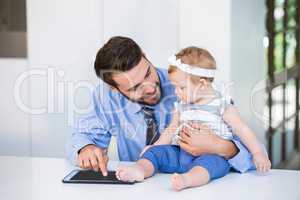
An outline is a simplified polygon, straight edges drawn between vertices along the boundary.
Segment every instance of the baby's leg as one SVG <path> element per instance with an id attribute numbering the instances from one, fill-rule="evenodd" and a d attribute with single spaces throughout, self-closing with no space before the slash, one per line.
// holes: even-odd
<path id="1" fill-rule="evenodd" d="M 219 178 L 224 176 L 229 172 L 230 168 L 229 164 L 228 164 L 227 160 L 222 157 L 215 155 L 203 155 L 193 160 L 193 162 L 190 167 L 191 169 L 187 173 L 181 174 L 174 174 L 171 179 L 173 189 L 177 190 L 181 190 L 185 188 L 192 187 L 201 186 L 208 183 L 211 180 Z"/>
<path id="2" fill-rule="evenodd" d="M 137 161 L 136 165 L 130 166 L 122 166 L 117 169 L 116 174 L 117 178 L 120 180 L 132 182 L 137 181 L 142 181 L 146 178 L 152 176 L 155 172 L 159 171 L 169 173 L 173 173 L 179 169 L 180 167 L 178 159 L 179 157 L 179 147 L 171 145 L 158 145 L 150 148 L 143 154 L 141 159 Z"/>
<path id="3" fill-rule="evenodd" d="M 195 166 L 197 167 L 194 167 L 189 171 L 187 173 L 179 174 L 176 173 L 171 176 L 171 180 L 172 186 L 173 189 L 179 191 L 185 188 L 191 187 L 195 187 L 207 184 L 209 181 L 209 176 L 208 171 L 204 168 L 199 166 Z"/>
<path id="4" fill-rule="evenodd" d="M 120 180 L 128 182 L 132 182 L 136 181 L 140 182 L 144 180 L 146 178 L 151 176 L 154 172 L 154 167 L 152 163 L 149 160 L 145 159 L 141 159 L 137 161 L 137 163 L 131 166 L 121 166 L 117 169 L 116 173 L 116 177 Z"/>

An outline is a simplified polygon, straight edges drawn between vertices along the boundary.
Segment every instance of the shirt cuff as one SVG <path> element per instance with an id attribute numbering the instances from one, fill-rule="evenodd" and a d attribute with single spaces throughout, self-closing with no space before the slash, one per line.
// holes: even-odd
<path id="1" fill-rule="evenodd" d="M 241 173 L 244 173 L 248 171 L 249 170 L 255 169 L 254 163 L 253 163 L 251 154 L 245 146 L 237 139 L 233 139 L 232 142 L 234 142 L 234 143 L 239 150 L 239 153 L 232 158 L 228 160 L 228 161 L 232 168 Z"/>

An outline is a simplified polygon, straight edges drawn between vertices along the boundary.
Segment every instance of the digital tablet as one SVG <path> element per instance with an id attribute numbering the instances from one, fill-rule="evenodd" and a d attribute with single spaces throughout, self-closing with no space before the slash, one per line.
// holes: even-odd
<path id="1" fill-rule="evenodd" d="M 83 183 L 102 184 L 133 184 L 136 182 L 125 182 L 121 181 L 116 178 L 115 171 L 108 171 L 108 175 L 107 176 L 103 176 L 101 172 L 96 172 L 92 170 L 74 170 L 69 174 L 61 181 L 64 183 Z"/>

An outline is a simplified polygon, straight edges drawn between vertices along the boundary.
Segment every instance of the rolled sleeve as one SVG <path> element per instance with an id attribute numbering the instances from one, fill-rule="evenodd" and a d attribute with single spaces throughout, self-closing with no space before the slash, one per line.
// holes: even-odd
<path id="1" fill-rule="evenodd" d="M 234 138 L 232 141 L 236 146 L 239 150 L 238 154 L 236 155 L 232 158 L 228 160 L 228 161 L 232 168 L 241 173 L 244 173 L 248 171 L 248 170 L 252 170 L 255 169 L 255 166 L 253 162 L 251 153 L 248 150 L 240 141 L 239 138 L 235 137 Z"/>

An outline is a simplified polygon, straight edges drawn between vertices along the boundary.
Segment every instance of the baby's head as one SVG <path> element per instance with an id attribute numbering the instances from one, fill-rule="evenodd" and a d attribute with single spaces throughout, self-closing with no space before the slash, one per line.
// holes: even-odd
<path id="1" fill-rule="evenodd" d="M 170 80 L 174 84 L 175 88 L 176 95 L 184 102 L 188 103 L 192 103 L 196 102 L 207 94 L 211 94 L 210 93 L 212 89 L 213 76 L 216 69 L 216 64 L 215 60 L 211 54 L 207 50 L 192 46 L 183 49 L 175 55 L 175 58 L 171 59 L 168 71 Z"/>

